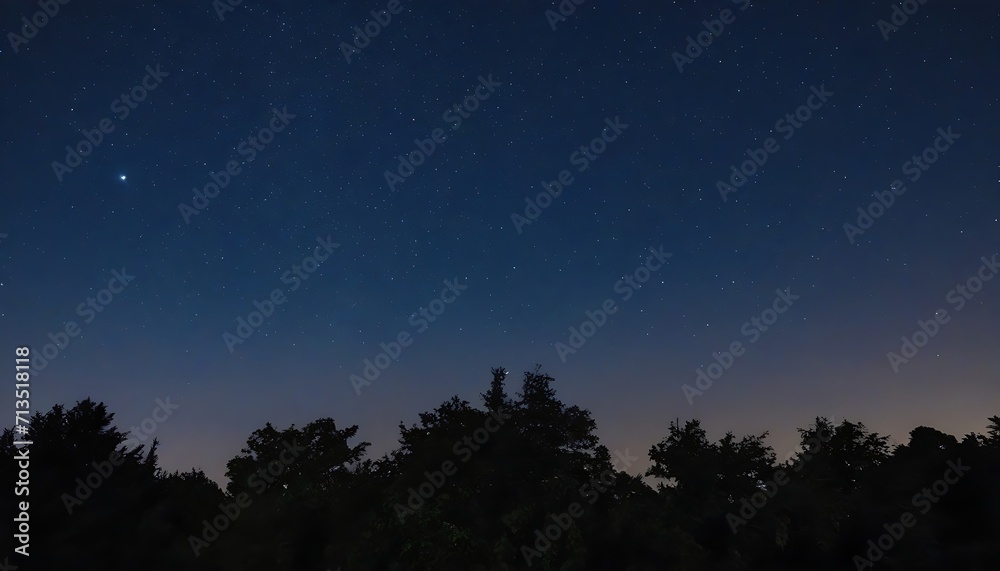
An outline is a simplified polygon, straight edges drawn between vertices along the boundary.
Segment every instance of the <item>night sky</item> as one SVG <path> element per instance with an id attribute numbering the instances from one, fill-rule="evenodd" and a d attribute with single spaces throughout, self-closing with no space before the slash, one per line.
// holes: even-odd
<path id="1" fill-rule="evenodd" d="M 681 2 L 584 1 L 528 2 L 217 2 L 138 4 L 74 0 L 35 30 L 22 28 L 40 8 L 36 2 L 5 2 L 2 9 L 2 211 L 0 223 L 0 348 L 12 360 L 15 346 L 29 345 L 33 352 L 32 409 L 91 398 L 106 402 L 122 428 L 142 422 L 165 398 L 179 407 L 155 430 L 166 469 L 200 468 L 218 482 L 252 431 L 268 421 L 281 428 L 330 416 L 341 426 L 357 425 L 375 457 L 394 447 L 399 427 L 456 394 L 478 406 L 496 365 L 510 370 L 508 392 L 518 391 L 522 372 L 541 364 L 564 402 L 592 410 L 604 445 L 643 456 L 675 419 L 700 418 L 712 437 L 766 431 L 781 460 L 816 415 L 859 421 L 901 443 L 915 426 L 928 425 L 956 435 L 982 430 L 1000 402 L 998 340 L 1000 281 L 995 279 L 1000 223 L 998 139 L 1000 132 L 1000 28 L 995 1 L 913 1 L 893 17 L 893 3 Z M 355 37 L 367 22 L 375 37 Z"/>

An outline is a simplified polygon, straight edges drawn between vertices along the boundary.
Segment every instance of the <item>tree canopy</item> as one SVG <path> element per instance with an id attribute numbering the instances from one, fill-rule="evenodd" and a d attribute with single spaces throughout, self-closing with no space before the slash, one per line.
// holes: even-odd
<path id="1" fill-rule="evenodd" d="M 104 404 L 89 399 L 32 416 L 29 435 L 0 434 L 0 470 L 8 483 L 17 480 L 17 439 L 31 439 L 32 569 L 65 568 L 240 571 L 413 570 L 651 570 L 996 569 L 1000 544 L 1000 416 L 989 417 L 985 434 L 969 434 L 960 439 L 923 425 L 912 430 L 906 443 L 895 446 L 860 423 L 819 418 L 799 431 L 800 447 L 780 462 L 765 433 L 738 436 L 730 432 L 713 442 L 699 420 L 664 420 L 665 435 L 648 449 L 649 467 L 644 474 L 629 473 L 627 455 L 601 445 L 591 412 L 558 400 L 553 379 L 538 368 L 525 373 L 513 398 L 508 393 L 506 369 L 497 367 L 476 406 L 455 395 L 408 426 L 400 422 L 398 447 L 379 458 L 370 458 L 359 426 L 340 426 L 330 417 L 280 429 L 268 423 L 250 434 L 242 451 L 228 462 L 224 490 L 199 470 L 168 473 L 158 466 L 156 439 L 142 444 L 117 428 Z M 9 513 L 17 513 L 17 497 L 5 495 Z"/>

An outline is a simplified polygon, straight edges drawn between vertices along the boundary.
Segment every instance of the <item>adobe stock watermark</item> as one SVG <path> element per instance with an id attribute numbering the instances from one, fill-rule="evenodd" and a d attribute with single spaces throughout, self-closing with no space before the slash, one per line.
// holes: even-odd
<path id="1" fill-rule="evenodd" d="M 89 324 L 114 300 L 115 296 L 121 294 L 135 277 L 127 273 L 124 267 L 119 271 L 114 270 L 106 288 L 100 289 L 94 297 L 89 296 L 76 307 L 76 314 L 84 319 L 84 324 Z M 36 375 L 43 370 L 67 348 L 71 339 L 78 337 L 82 331 L 79 324 L 74 321 L 67 321 L 61 330 L 56 333 L 49 332 L 47 336 L 51 342 L 44 345 L 40 351 L 32 351 L 31 364 L 31 373 Z"/>
<path id="2" fill-rule="evenodd" d="M 352 55 L 360 55 L 365 48 L 369 46 L 373 38 L 377 37 L 385 27 L 391 23 L 394 15 L 401 13 L 403 9 L 399 0 L 389 0 L 384 10 L 370 10 L 371 19 L 361 27 L 354 25 L 354 38 L 351 44 L 342 41 L 339 46 L 346 62 L 350 64 Z"/>
<path id="3" fill-rule="evenodd" d="M 557 180 L 546 182 L 542 180 L 540 184 L 543 189 L 533 200 L 529 197 L 525 197 L 526 205 L 523 216 L 517 213 L 511 213 L 511 219 L 518 234 L 522 233 L 523 226 L 531 224 L 540 217 L 542 210 L 551 205 L 554 199 L 559 197 L 564 189 L 571 185 L 575 180 L 571 172 L 567 169 L 563 169 L 557 176 Z M 570 154 L 569 162 L 577 167 L 576 171 L 582 173 L 589 169 L 592 161 L 596 161 L 607 149 L 608 144 L 615 141 L 630 125 L 621 122 L 619 116 L 615 116 L 614 120 L 605 117 L 604 122 L 607 126 L 602 129 L 600 135 Z M 613 135 L 607 131 L 613 131 Z"/>
<path id="4" fill-rule="evenodd" d="M 444 129 L 439 127 L 434 129 L 429 137 L 425 139 L 413 139 L 416 149 L 405 155 L 401 154 L 397 156 L 397 165 L 395 173 L 387 169 L 384 172 L 384 178 L 391 191 L 395 191 L 396 185 L 403 182 L 415 173 L 417 168 L 426 162 L 430 156 L 434 154 L 438 146 L 448 139 Z M 479 108 L 481 103 L 489 99 L 496 89 L 504 84 L 494 80 L 491 73 L 486 77 L 478 76 L 479 83 L 475 85 L 471 93 L 463 99 L 461 103 L 454 104 L 443 112 L 442 117 L 443 121 L 451 125 L 451 130 L 455 131 Z"/>
<path id="5" fill-rule="evenodd" d="M 91 130 L 83 129 L 79 130 L 84 136 L 75 146 L 65 145 L 66 154 L 63 162 L 54 161 L 50 164 L 58 181 L 62 183 L 66 175 L 83 164 L 85 158 L 91 155 L 103 142 L 105 135 L 110 134 L 116 127 L 110 117 L 105 117 L 99 121 L 97 127 Z M 119 121 L 126 119 L 137 106 L 147 98 L 150 92 L 154 91 L 170 74 L 161 70 L 158 63 L 154 69 L 146 66 L 146 74 L 138 84 L 111 102 L 110 109 Z"/>
<path id="6" fill-rule="evenodd" d="M 586 506 L 575 501 L 569 505 L 567 511 L 557 514 L 547 514 L 553 521 L 542 528 L 535 529 L 535 541 L 532 547 L 523 543 L 520 550 L 527 566 L 531 568 L 533 559 L 540 558 L 552 547 L 554 541 L 558 541 L 585 512 L 585 507 L 594 505 L 597 501 L 614 483 L 616 475 L 613 468 L 603 472 L 580 487 L 579 494 L 587 502 Z M 618 470 L 623 471 L 639 458 L 630 455 L 627 448 L 624 454 L 616 449 L 614 462 L 619 462 L 621 466 Z"/>
<path id="7" fill-rule="evenodd" d="M 432 472 L 424 471 L 425 481 L 415 488 L 408 488 L 409 495 L 405 506 L 399 503 L 395 504 L 394 508 L 400 523 L 404 523 L 406 517 L 415 513 L 443 487 L 449 477 L 454 476 L 458 471 L 459 466 L 451 459 L 442 462 L 439 470 Z M 452 448 L 453 454 L 460 458 L 460 463 L 465 464 L 473 457 L 473 453 L 481 449 L 489 439 L 491 435 L 499 431 L 512 416 L 506 413 L 494 411 L 490 411 L 489 415 L 485 421 L 483 427 L 479 427 L 469 436 L 455 442 Z"/>
<path id="8" fill-rule="evenodd" d="M 918 521 L 912 512 L 903 512 L 897 521 L 882 525 L 886 532 L 874 540 L 868 540 L 868 549 L 864 557 L 856 555 L 853 560 L 858 571 L 862 570 L 867 567 L 874 567 L 874 563 L 880 561 L 885 555 L 905 534 L 906 530 L 915 526 Z M 948 460 L 947 468 L 941 479 L 936 480 L 930 487 L 926 487 L 912 497 L 911 504 L 914 508 L 921 508 L 919 515 L 925 515 L 949 490 L 951 485 L 956 484 L 971 468 L 962 464 L 961 457 L 955 462 Z"/>
<path id="9" fill-rule="evenodd" d="M 71 0 L 41 0 L 36 4 L 40 9 L 31 15 L 30 20 L 26 15 L 21 18 L 22 25 L 20 29 L 20 34 L 13 32 L 7 33 L 7 38 L 15 54 L 19 53 L 20 47 L 29 43 L 29 41 L 35 38 L 41 29 L 45 27 L 60 11 L 60 7 L 68 4 Z"/>
<path id="10" fill-rule="evenodd" d="M 388 343 L 380 343 L 381 351 L 372 358 L 367 358 L 363 361 L 364 367 L 360 376 L 356 373 L 350 375 L 349 379 L 357 395 L 361 396 L 361 387 L 369 387 L 372 381 L 377 380 L 383 371 L 390 367 L 393 362 L 398 360 L 404 348 L 412 345 L 414 338 L 409 331 L 404 329 L 396 336 L 395 340 Z M 443 314 L 447 306 L 455 302 L 468 286 L 459 284 L 457 277 L 452 280 L 444 280 L 445 287 L 438 296 L 429 301 L 426 308 L 422 307 L 409 317 L 409 325 L 416 327 L 415 334 L 424 333 L 434 321 Z"/>
<path id="11" fill-rule="evenodd" d="M 194 196 L 190 205 L 183 202 L 179 203 L 178 207 L 185 224 L 190 224 L 191 217 L 199 214 L 207 208 L 210 200 L 219 195 L 221 190 L 225 189 L 234 177 L 242 172 L 242 162 L 234 159 L 227 162 L 224 170 L 209 173 L 210 182 L 206 183 L 201 189 L 196 187 L 192 189 Z M 241 141 L 237 146 L 239 156 L 247 156 L 245 163 L 252 162 L 256 157 L 258 152 L 264 150 L 275 138 L 275 134 L 284 130 L 297 115 L 292 114 L 287 111 L 286 105 L 280 111 L 276 108 L 272 108 L 273 115 L 267 126 L 260 129 L 256 135 L 252 135 Z"/>
<path id="12" fill-rule="evenodd" d="M 726 519 L 730 526 L 733 534 L 737 533 L 739 527 L 747 524 L 749 520 L 754 518 L 761 509 L 765 507 L 769 500 L 774 498 L 782 487 L 790 482 L 789 476 L 784 468 L 775 470 L 772 478 L 764 482 L 761 490 L 752 494 L 749 498 L 744 497 L 739 501 L 740 508 L 737 515 L 731 512 L 727 513 Z M 798 449 L 791 452 L 790 456 L 797 454 L 795 462 L 791 467 L 795 473 L 800 472 L 805 464 L 820 451 L 822 445 L 828 443 L 833 437 L 833 433 L 824 427 L 818 427 L 817 435 L 809 438 L 805 443 L 808 447 L 800 445 Z"/>
<path id="13" fill-rule="evenodd" d="M 702 21 L 705 30 L 698 33 L 693 37 L 688 35 L 684 53 L 673 51 L 672 58 L 680 74 L 684 71 L 684 66 L 693 63 L 713 42 L 717 38 L 723 34 L 726 26 L 732 24 L 735 20 L 735 15 L 732 10 L 727 8 L 720 11 L 719 19 Z M 750 0 L 730 0 L 734 4 L 739 5 L 739 12 L 745 12 L 751 5 Z"/>
<path id="14" fill-rule="evenodd" d="M 235 352 L 235 345 L 241 345 L 255 333 L 274 312 L 276 307 L 281 305 L 287 301 L 284 291 L 280 288 L 274 288 L 263 302 L 257 300 L 253 301 L 254 310 L 250 311 L 246 318 L 240 316 L 236 319 L 237 325 L 235 335 L 227 331 L 222 334 L 222 338 L 231 355 Z M 326 238 L 318 237 L 312 255 L 306 256 L 299 264 L 293 264 L 291 268 L 283 273 L 281 277 L 282 283 L 291 285 L 289 292 L 295 292 L 301 285 L 302 281 L 306 280 L 319 268 L 320 264 L 328 259 L 335 249 L 339 248 L 341 244 L 333 243 L 329 234 Z"/>
<path id="15" fill-rule="evenodd" d="M 866 207 L 857 207 L 858 216 L 855 225 L 844 223 L 843 228 L 849 241 L 853 246 L 856 236 L 862 235 L 873 226 L 875 221 L 883 216 L 890 207 L 894 204 L 896 197 L 901 196 L 908 190 L 901 179 L 895 179 L 890 185 L 891 191 L 877 191 L 873 193 L 877 200 L 872 202 Z M 918 155 L 913 155 L 910 160 L 903 163 L 902 170 L 910 182 L 915 182 L 942 156 L 953 146 L 954 142 L 961 138 L 960 134 L 953 133 L 951 125 L 945 130 L 941 128 L 937 129 L 938 136 L 934 140 L 932 146 L 928 146 Z"/>
<path id="16" fill-rule="evenodd" d="M 111 476 L 115 469 L 123 464 L 124 460 L 116 448 L 109 456 L 107 460 L 92 463 L 93 471 L 84 478 L 77 478 L 73 496 L 64 492 L 61 498 L 69 515 L 73 515 L 73 511 L 92 495 Z M 132 426 L 129 437 L 120 445 L 126 448 L 137 447 L 148 440 L 151 435 L 155 433 L 159 425 L 167 421 L 180 406 L 170 402 L 170 396 L 163 399 L 155 399 L 156 406 L 149 417 L 142 420 L 138 426 Z"/>
<path id="17" fill-rule="evenodd" d="M 747 349 L 738 341 L 733 341 L 729 346 L 728 351 L 718 352 L 713 356 L 716 362 L 710 364 L 706 367 L 696 369 L 696 388 L 688 384 L 682 386 L 682 392 L 690 405 L 694 405 L 694 397 L 703 395 L 735 362 L 736 358 L 743 356 Z M 754 316 L 742 325 L 740 332 L 749 339 L 748 344 L 756 343 L 766 331 L 778 321 L 778 317 L 790 309 L 795 301 L 799 299 L 799 295 L 791 294 L 789 286 L 783 290 L 779 289 L 775 290 L 777 295 L 769 307 L 764 309 L 759 316 Z"/>
<path id="18" fill-rule="evenodd" d="M 576 12 L 577 7 L 585 3 L 587 0 L 561 0 L 555 8 L 555 10 L 550 8 L 545 11 L 544 15 L 552 31 L 556 31 L 556 25 L 565 21 Z"/>
<path id="19" fill-rule="evenodd" d="M 936 311 L 930 320 L 917 320 L 918 329 L 908 336 L 901 337 L 901 347 L 899 353 L 889 351 L 886 355 L 890 365 L 895 373 L 899 372 L 901 366 L 910 362 L 940 331 L 942 326 L 950 322 L 951 317 L 946 309 L 942 308 Z M 951 305 L 956 313 L 960 311 L 982 290 L 984 283 L 992 280 L 1000 270 L 1000 264 L 995 253 L 991 259 L 981 258 L 982 262 L 975 274 L 966 280 L 964 284 L 958 284 L 945 295 L 945 301 Z"/>
<path id="20" fill-rule="evenodd" d="M 585 310 L 586 319 L 578 327 L 572 326 L 568 329 L 570 333 L 566 343 L 559 342 L 555 343 L 555 349 L 562 363 L 567 363 L 567 355 L 574 354 L 608 321 L 609 317 L 618 311 L 615 298 L 606 298 L 596 311 Z M 664 266 L 673 254 L 664 252 L 662 245 L 657 248 L 649 248 L 651 253 L 643 264 L 614 284 L 613 291 L 620 294 L 620 302 L 628 301 L 638 289 L 651 279 L 652 274 Z"/>
<path id="21" fill-rule="evenodd" d="M 235 11 L 235 8 L 242 4 L 244 0 L 213 0 L 212 6 L 215 11 L 220 22 L 224 22 L 226 13 Z"/>
<path id="22" fill-rule="evenodd" d="M 188 539 L 189 545 L 196 557 L 200 556 L 202 550 L 218 539 L 222 531 L 224 531 L 252 504 L 253 498 L 245 492 L 241 492 L 234 497 L 232 502 L 219 504 L 219 514 L 213 517 L 211 521 L 203 520 L 203 529 L 200 536 L 190 535 Z M 265 492 L 268 486 L 274 483 L 276 478 L 282 475 L 307 447 L 299 446 L 296 442 L 289 444 L 286 440 L 283 444 L 284 449 L 278 454 L 278 460 L 270 462 L 266 468 L 262 468 L 247 478 L 247 486 L 255 491 L 258 497 Z"/>
<path id="23" fill-rule="evenodd" d="M 889 42 L 889 32 L 895 33 L 901 27 L 907 23 L 910 16 L 914 15 L 927 0 L 904 0 L 901 5 L 893 4 L 890 19 L 891 23 L 881 19 L 875 22 L 885 41 Z"/>
<path id="24" fill-rule="evenodd" d="M 769 137 L 764 142 L 762 146 L 755 149 L 748 148 L 746 152 L 748 159 L 743 161 L 738 170 L 735 164 L 731 165 L 731 173 L 728 184 L 721 179 L 717 181 L 716 186 L 724 203 L 728 201 L 727 195 L 735 192 L 745 184 L 768 160 L 770 156 L 780 150 L 780 146 L 775 138 Z M 775 122 L 773 130 L 784 134 L 784 140 L 790 140 L 801 127 L 812 118 L 813 112 L 821 109 L 835 93 L 825 90 L 825 84 L 821 84 L 819 88 L 814 86 L 810 87 L 811 94 L 807 97 L 806 103 L 797 107 L 794 113 L 786 113 L 784 117 Z"/>

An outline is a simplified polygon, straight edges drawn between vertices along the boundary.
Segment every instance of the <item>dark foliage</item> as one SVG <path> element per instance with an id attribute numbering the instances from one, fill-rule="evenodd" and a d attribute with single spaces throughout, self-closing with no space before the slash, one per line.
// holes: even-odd
<path id="1" fill-rule="evenodd" d="M 456 397 L 419 416 L 419 424 L 400 426 L 399 447 L 379 459 L 368 459 L 357 425 L 340 429 L 329 417 L 281 430 L 268 424 L 252 433 L 240 454 L 227 463 L 229 483 L 224 491 L 199 471 L 167 474 L 157 467 L 156 441 L 138 447 L 117 429 L 105 405 L 88 400 L 33 416 L 29 435 L 32 468 L 30 499 L 3 495 L 9 513 L 17 513 L 16 501 L 29 499 L 32 535 L 30 564 L 15 555 L 10 561 L 25 569 L 276 571 L 375 570 L 777 570 L 876 569 L 883 570 L 998 569 L 1000 550 L 1000 416 L 990 417 L 986 435 L 970 434 L 960 440 L 929 427 L 914 428 L 907 443 L 891 449 L 886 438 L 847 420 L 835 425 L 823 417 L 800 431 L 801 448 L 791 459 L 779 463 L 764 434 L 710 440 L 697 420 L 669 422 L 666 435 L 649 449 L 651 484 L 620 469 L 621 456 L 600 445 L 590 412 L 557 400 L 552 378 L 538 370 L 526 372 L 516 397 L 507 396 L 506 371 L 497 367 L 479 408 Z M 7 429 L 0 438 L 0 472 L 7 483 L 18 479 L 14 433 Z"/>

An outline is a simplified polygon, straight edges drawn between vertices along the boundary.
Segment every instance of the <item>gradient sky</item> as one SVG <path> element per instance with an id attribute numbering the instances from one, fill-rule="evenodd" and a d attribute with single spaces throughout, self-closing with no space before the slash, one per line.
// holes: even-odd
<path id="1" fill-rule="evenodd" d="M 388 3 L 313 1 L 283 5 L 247 0 L 220 16 L 210 3 L 70 2 L 15 51 L 9 36 L 0 49 L 3 83 L 0 236 L 0 347 L 10 357 L 21 344 L 37 353 L 71 320 L 81 329 L 32 380 L 33 410 L 90 397 L 106 402 L 122 427 L 138 423 L 166 396 L 181 407 L 158 428 L 161 464 L 170 470 L 198 467 L 218 481 L 251 432 L 269 421 L 281 428 L 330 416 L 341 426 L 357 424 L 376 456 L 394 447 L 399 427 L 456 394 L 478 405 L 494 365 L 508 368 L 511 394 L 537 362 L 555 378 L 559 398 L 592 410 L 604 445 L 643 456 L 675 419 L 700 418 L 712 437 L 771 430 L 769 442 L 783 459 L 815 415 L 860 421 L 900 443 L 920 424 L 958 435 L 985 430 L 988 416 L 1000 413 L 998 337 L 1000 280 L 988 281 L 959 312 L 945 298 L 999 251 L 1000 39 L 995 1 L 928 1 L 886 38 L 876 22 L 892 18 L 891 1 L 802 6 L 794 2 L 657 2 L 588 0 L 552 28 L 546 13 L 556 2 L 409 2 L 348 62 L 341 45 Z M 747 351 L 691 405 L 680 388 L 736 340 Z M 943 307 L 952 319 L 896 373 L 886 355 Z M 222 337 L 278 287 L 287 300 L 232 353 Z M 716 185 L 771 136 L 779 146 L 748 182 L 723 201 Z M 403 331 L 414 340 L 359 396 L 349 379 Z M 520 234 L 512 217 L 566 168 L 575 180 Z M 843 228 L 899 178 L 908 188 L 853 244 Z M 610 297 L 619 309 L 563 363 L 555 347 Z M 447 136 L 412 174 L 390 191 L 384 173 L 438 128 Z M 787 286 L 799 299 L 753 344 L 741 329 Z M 234 159 L 241 172 L 187 224 L 179 208 Z M 58 180 L 52 165 L 103 121 L 114 127 L 78 167 Z M 468 288 L 422 333 L 409 320 L 454 277 Z M 651 246 L 673 255 L 627 302 L 614 285 L 645 262 Z M 581 173 L 571 156 L 616 117 L 629 126 Z M 733 11 L 719 36 L 680 71 L 673 56 L 725 9 Z M 136 278 L 89 322 L 76 310 L 123 268 Z M 340 245 L 294 292 L 281 278 L 327 238 Z M 914 182 L 903 170 L 948 127 L 961 136 Z M 250 162 L 239 146 L 285 108 L 295 116 Z M 810 101 L 811 87 L 834 93 L 788 138 L 778 121 Z M 491 75 L 497 85 L 459 125 L 445 113 Z M 114 105 L 158 65 L 166 74 L 124 118 Z M 4 2 L 0 29 L 15 33 L 39 9 L 34 2 Z"/>

